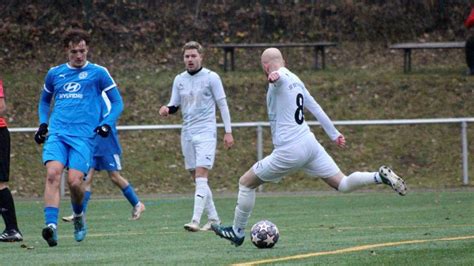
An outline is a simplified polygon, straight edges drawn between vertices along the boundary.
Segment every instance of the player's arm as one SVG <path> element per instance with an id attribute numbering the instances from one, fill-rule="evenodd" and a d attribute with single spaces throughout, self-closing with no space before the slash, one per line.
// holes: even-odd
<path id="1" fill-rule="evenodd" d="M 0 117 L 4 116 L 6 113 L 6 105 L 4 96 L 3 83 L 1 79 L 0 81 Z"/>
<path id="2" fill-rule="evenodd" d="M 6 109 L 7 109 L 6 107 L 5 98 L 0 96 L 0 117 L 3 117 L 6 113 Z"/>
<path id="3" fill-rule="evenodd" d="M 269 83 L 277 83 L 279 81 L 280 77 L 280 75 L 278 71 L 274 71 L 270 73 L 269 72 L 267 79 Z"/>
<path id="4" fill-rule="evenodd" d="M 46 139 L 46 136 L 48 132 L 48 122 L 50 110 L 50 106 L 53 95 L 52 91 L 48 90 L 47 85 L 45 84 L 42 91 L 39 102 L 38 109 L 39 122 L 40 124 L 35 134 L 34 138 L 38 145 L 39 144 L 44 143 Z"/>
<path id="5" fill-rule="evenodd" d="M 103 124 L 110 125 L 115 124 L 122 112 L 124 108 L 123 103 L 123 101 L 119 91 L 117 87 L 112 88 L 106 91 L 106 94 L 111 104 L 111 108 L 109 113 L 104 119 L 101 123 L 101 125 L 105 125 Z"/>
<path id="6" fill-rule="evenodd" d="M 38 109 L 39 120 L 40 124 L 47 124 L 48 122 L 50 110 L 50 106 L 53 95 L 51 92 L 47 91 L 46 86 L 42 91 L 39 102 Z"/>
<path id="7" fill-rule="evenodd" d="M 114 87 L 105 91 L 106 97 L 110 103 L 110 109 L 108 113 L 101 122 L 99 126 L 97 126 L 94 130 L 97 134 L 104 138 L 108 137 L 112 129 L 110 125 L 115 125 L 115 124 L 123 110 L 123 101 L 117 87 Z"/>
<path id="8" fill-rule="evenodd" d="M 170 102 L 166 105 L 161 106 L 160 110 L 159 111 L 160 116 L 166 117 L 170 114 L 173 114 L 177 112 L 179 108 L 180 102 L 180 98 L 176 83 L 177 76 L 173 82 L 172 91 Z"/>
<path id="9" fill-rule="evenodd" d="M 234 140 L 232 134 L 231 123 L 231 119 L 230 114 L 227 103 L 226 98 L 222 98 L 218 100 L 217 101 L 217 105 L 220 111 L 222 120 L 223 120 L 225 130 L 224 141 L 224 145 L 226 148 L 230 148 L 234 145 Z"/>
<path id="10" fill-rule="evenodd" d="M 332 141 L 336 142 L 337 145 L 341 147 L 345 145 L 345 139 L 343 135 L 336 129 L 333 123 L 321 107 L 316 101 L 309 93 L 306 88 L 304 90 L 304 105 L 313 115 L 320 123 L 326 133 Z"/>
<path id="11" fill-rule="evenodd" d="M 234 140 L 232 134 L 230 113 L 228 107 L 225 93 L 221 79 L 217 73 L 211 72 L 210 79 L 210 84 L 214 99 L 216 99 L 216 103 L 220 111 L 223 122 L 224 123 L 225 131 L 224 140 L 223 138 L 225 148 L 230 148 L 234 145 Z"/>

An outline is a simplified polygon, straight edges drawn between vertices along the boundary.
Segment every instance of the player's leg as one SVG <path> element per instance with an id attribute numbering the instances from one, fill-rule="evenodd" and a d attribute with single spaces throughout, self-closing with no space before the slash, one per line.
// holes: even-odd
<path id="1" fill-rule="evenodd" d="M 15 208 L 14 201 L 11 192 L 8 187 L 6 182 L 0 182 L 0 212 L 4 221 L 5 225 L 5 230 L 0 235 L 0 242 L 11 242 L 22 241 L 23 239 L 22 235 L 18 227 Z M 0 174 L 0 180 L 1 178 L 1 172 Z"/>
<path id="2" fill-rule="evenodd" d="M 116 186 L 120 188 L 124 196 L 132 206 L 132 214 L 131 219 L 134 220 L 138 220 L 141 216 L 141 215 L 145 210 L 145 206 L 139 199 L 133 187 L 126 179 L 122 177 L 119 171 L 109 171 L 108 174 L 112 181 Z"/>
<path id="3" fill-rule="evenodd" d="M 208 183 L 208 169 L 203 167 L 196 167 L 196 170 L 191 172 L 192 176 L 194 176 L 195 184 L 194 202 L 192 219 L 190 223 L 184 225 L 185 229 L 191 232 L 196 232 L 200 230 L 199 224 L 203 213 L 208 201 L 210 189 Z"/>
<path id="4" fill-rule="evenodd" d="M 82 203 L 83 207 L 83 213 L 85 214 L 87 210 L 88 204 L 89 201 L 92 193 L 91 190 L 92 182 L 95 172 L 95 171 L 92 167 L 84 178 L 82 185 L 84 188 L 84 195 Z M 61 217 L 62 221 L 67 222 L 72 222 L 74 218 L 74 214 L 70 214 L 72 215 Z M 72 206 L 71 204 L 71 208 L 72 210 Z"/>
<path id="5" fill-rule="evenodd" d="M 199 230 L 199 226 L 194 225 L 199 224 L 204 210 L 207 210 L 209 218 L 213 220 L 207 223 L 213 223 L 211 222 L 220 223 L 219 218 L 214 204 L 210 187 L 208 183 L 209 170 L 212 169 L 215 157 L 216 141 L 215 132 L 207 132 L 209 133 L 204 133 L 194 136 L 192 140 L 192 144 L 195 152 L 195 161 L 196 167 L 194 172 L 195 188 L 194 206 L 193 211 L 193 216 L 191 224 L 185 225 L 185 229 L 192 232 Z"/>
<path id="6" fill-rule="evenodd" d="M 10 135 L 8 129 L 5 127 L 0 128 L 0 212 L 5 224 L 5 229 L 1 235 L 0 233 L 0 242 L 11 242 L 22 241 L 23 239 L 22 235 L 18 227 L 15 208 L 14 201 L 11 192 L 8 187 L 9 176 L 10 162 Z"/>
<path id="7" fill-rule="evenodd" d="M 197 165 L 204 167 L 197 167 L 196 172 L 196 178 L 202 177 L 205 183 L 207 191 L 205 208 L 204 208 L 207 212 L 208 220 L 206 224 L 204 224 L 201 230 L 206 231 L 211 230 L 211 224 L 219 224 L 221 223 L 213 198 L 213 194 L 211 189 L 208 183 L 209 177 L 209 170 L 212 169 L 215 158 L 216 144 L 217 146 L 216 140 L 215 133 L 209 133 L 206 138 L 206 140 L 201 142 L 196 148 L 196 157 Z"/>
<path id="8" fill-rule="evenodd" d="M 194 181 L 195 181 L 196 173 L 195 171 L 196 167 L 196 152 L 191 137 L 186 134 L 181 134 L 181 143 L 182 153 L 184 157 L 185 169 L 189 171 Z M 196 200 L 194 200 L 193 211 L 193 217 L 190 222 L 184 225 L 185 230 L 193 232 L 199 231 L 200 229 L 199 225 L 200 215 L 199 216 L 199 220 L 194 220 L 196 215 L 194 210 L 196 209 Z M 197 186 L 196 186 L 194 199 L 196 198 L 197 190 Z M 204 206 L 201 208 L 204 209 Z M 202 216 L 202 210 L 201 213 Z"/>
<path id="9" fill-rule="evenodd" d="M 85 217 L 85 213 L 83 211 L 83 201 L 85 189 L 83 185 L 84 176 L 89 172 L 92 159 L 93 144 L 91 139 L 85 138 L 65 137 L 71 149 L 69 153 L 68 162 L 69 169 L 68 174 L 68 184 L 71 195 L 71 202 L 73 209 L 74 237 L 77 242 L 83 241 L 87 233 L 87 229 Z"/>
<path id="10" fill-rule="evenodd" d="M 85 222 L 85 215 L 83 211 L 83 207 L 84 187 L 82 186 L 82 182 L 85 174 L 81 171 L 74 169 L 69 169 L 68 174 L 68 184 L 71 195 L 71 203 L 73 211 L 74 234 L 75 240 L 79 242 L 83 240 L 86 236 L 87 230 Z"/>
<path id="11" fill-rule="evenodd" d="M 44 213 L 45 223 L 46 227 L 43 229 L 42 234 L 43 237 L 47 242 L 49 246 L 57 246 L 57 225 L 59 212 L 60 190 L 59 188 L 61 180 L 61 175 L 64 169 L 63 163 L 56 161 L 48 161 L 46 164 L 47 173 L 46 177 L 44 197 Z"/>
<path id="12" fill-rule="evenodd" d="M 331 186 L 341 192 L 347 193 L 364 186 L 372 184 L 384 184 L 389 186 L 397 193 L 402 196 L 406 195 L 407 189 L 405 182 L 403 179 L 393 172 L 393 170 L 386 166 L 381 166 L 378 172 L 354 172 L 348 176 L 346 176 L 341 172 L 335 175 L 328 178 L 323 178 L 324 181 Z"/>
<path id="13" fill-rule="evenodd" d="M 401 195 L 406 194 L 406 187 L 404 181 L 399 177 L 390 169 L 384 166 L 380 168 L 379 172 L 355 172 L 347 176 L 342 173 L 337 165 L 321 144 L 315 139 L 314 135 L 311 135 L 301 140 L 302 148 L 309 159 L 307 163 L 302 168 L 308 175 L 313 176 L 321 177 L 327 184 L 341 192 L 350 192 L 361 187 L 372 184 L 386 184 L 390 186 Z"/>
<path id="14" fill-rule="evenodd" d="M 233 225 L 229 227 L 214 225 L 212 227 L 213 231 L 218 235 L 230 241 L 234 245 L 239 246 L 243 243 L 245 236 L 245 230 L 250 216 L 255 204 L 256 188 L 265 182 L 278 182 L 286 175 L 298 169 L 305 163 L 305 158 L 301 157 L 300 152 L 300 147 L 295 147 L 291 146 L 276 149 L 268 156 L 254 164 L 239 180 L 239 191 L 236 208 L 235 208 Z"/>
<path id="15" fill-rule="evenodd" d="M 89 170 L 89 171 L 87 175 L 84 177 L 83 184 L 82 184 L 84 188 L 84 196 L 82 206 L 83 204 L 83 212 L 86 213 L 88 205 L 88 203 L 91 197 L 92 193 L 92 184 L 94 177 L 95 171 L 93 167 Z"/>
<path id="16" fill-rule="evenodd" d="M 468 74 L 473 75 L 474 75 L 474 34 L 467 39 L 465 47 L 466 60 L 468 67 Z"/>
<path id="17" fill-rule="evenodd" d="M 211 227 L 212 224 L 221 224 L 221 221 L 218 215 L 217 210 L 214 203 L 213 198 L 212 190 L 210 189 L 209 188 L 208 195 L 208 199 L 205 208 L 207 211 L 208 216 L 208 220 L 206 224 L 204 224 L 201 228 L 202 231 L 208 231 L 212 230 Z"/>
<path id="18" fill-rule="evenodd" d="M 247 171 L 239 180 L 239 190 L 237 204 L 234 213 L 234 221 L 232 226 L 224 226 L 212 223 L 211 228 L 217 235 L 230 241 L 234 246 L 240 246 L 243 242 L 245 238 L 245 231 L 244 231 L 251 213 L 254 207 L 256 195 L 255 193 L 258 186 L 265 182 L 259 179 L 253 170 L 254 166 Z"/>

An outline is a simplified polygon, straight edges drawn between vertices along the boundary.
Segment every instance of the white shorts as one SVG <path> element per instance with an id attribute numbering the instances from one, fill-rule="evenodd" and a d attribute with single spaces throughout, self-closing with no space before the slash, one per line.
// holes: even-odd
<path id="1" fill-rule="evenodd" d="M 278 182 L 285 176 L 299 170 L 303 170 L 307 174 L 314 177 L 328 178 L 337 174 L 340 170 L 339 168 L 331 157 L 320 144 L 312 133 L 305 136 L 298 142 L 275 148 L 271 154 L 254 164 L 252 168 L 255 174 L 262 180 L 266 182 Z"/>
<path id="2" fill-rule="evenodd" d="M 209 169 L 212 169 L 215 157 L 216 143 L 216 132 L 208 132 L 206 133 L 202 133 L 191 136 L 187 134 L 181 134 L 181 145 L 185 163 L 185 170 L 193 170 L 197 167 L 201 167 Z"/>

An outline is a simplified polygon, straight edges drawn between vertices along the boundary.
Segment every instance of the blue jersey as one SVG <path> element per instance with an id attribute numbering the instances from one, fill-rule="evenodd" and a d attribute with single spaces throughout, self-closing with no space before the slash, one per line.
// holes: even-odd
<path id="1" fill-rule="evenodd" d="M 101 105 L 103 100 L 101 96 L 102 92 L 116 88 L 116 84 L 106 68 L 86 61 L 86 64 L 80 68 L 73 68 L 68 63 L 51 68 L 47 73 L 43 90 L 54 97 L 54 107 L 48 121 L 43 121 L 40 113 L 40 122 L 49 124 L 49 134 L 54 135 L 52 134 L 86 137 L 94 137 L 94 130 L 100 123 L 102 119 L 101 114 Z"/>
<path id="2" fill-rule="evenodd" d="M 111 132 L 106 138 L 96 135 L 94 140 L 95 146 L 94 153 L 93 157 L 101 157 L 107 155 L 121 155 L 122 151 L 118 137 L 118 132 L 116 128 L 116 123 L 112 123 L 114 124 L 110 124 L 111 128 Z M 105 93 L 102 93 L 103 100 L 101 106 L 102 110 L 101 115 L 101 119 L 102 119 L 108 116 L 111 109 L 111 105 L 110 101 Z"/>

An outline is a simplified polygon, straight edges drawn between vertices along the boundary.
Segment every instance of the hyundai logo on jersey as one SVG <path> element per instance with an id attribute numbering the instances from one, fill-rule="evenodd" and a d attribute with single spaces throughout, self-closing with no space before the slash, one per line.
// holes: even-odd
<path id="1" fill-rule="evenodd" d="M 68 82 L 70 83 L 66 83 L 63 88 L 64 88 L 65 91 L 72 93 L 76 92 L 80 90 L 81 86 L 79 83 L 75 82 Z"/>

